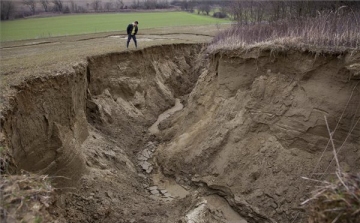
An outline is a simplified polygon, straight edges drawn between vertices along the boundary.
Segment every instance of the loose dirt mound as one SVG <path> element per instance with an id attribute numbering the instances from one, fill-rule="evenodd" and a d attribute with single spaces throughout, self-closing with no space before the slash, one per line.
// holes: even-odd
<path id="1" fill-rule="evenodd" d="M 206 56 L 200 45 L 174 45 L 148 48 L 140 51 L 102 55 L 89 58 L 87 63 L 74 66 L 74 71 L 45 78 L 36 78 L 16 87 L 17 92 L 11 100 L 11 107 L 2 112 L 1 124 L 7 150 L 13 161 L 10 170 L 16 174 L 20 169 L 55 176 L 53 184 L 58 190 L 56 201 L 48 210 L 51 215 L 70 222 L 288 222 L 294 219 L 298 222 L 305 220 L 299 211 L 299 204 L 308 194 L 307 182 L 301 180 L 300 176 L 309 176 L 314 171 L 324 172 L 331 158 L 331 153 L 325 152 L 319 166 L 315 166 L 328 142 L 328 134 L 322 116 L 327 115 L 331 129 L 336 129 L 335 139 L 338 146 L 347 138 L 347 142 L 338 156 L 349 172 L 360 165 L 360 153 L 359 149 L 360 127 L 355 124 L 360 115 L 358 109 L 360 97 L 356 64 L 360 62 L 360 55 L 329 55 L 323 56 L 289 51 L 275 54 L 269 51 L 254 50 L 246 53 L 226 52 Z M 177 98 L 185 108 L 159 123 L 159 131 L 148 131 L 161 113 L 174 105 Z"/>

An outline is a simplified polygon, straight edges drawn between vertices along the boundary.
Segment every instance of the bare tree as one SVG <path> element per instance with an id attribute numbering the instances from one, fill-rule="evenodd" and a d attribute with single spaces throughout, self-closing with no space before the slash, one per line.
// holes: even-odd
<path id="1" fill-rule="evenodd" d="M 131 6 L 129 6 L 133 9 L 137 9 L 141 7 L 141 4 L 139 0 L 134 0 Z"/>
<path id="2" fill-rule="evenodd" d="M 263 1 L 251 1 L 249 5 L 250 16 L 251 22 L 257 22 L 259 23 L 263 21 L 267 3 Z"/>
<path id="3" fill-rule="evenodd" d="M 41 4 L 45 12 L 49 11 L 48 10 L 49 2 L 49 0 L 40 0 L 40 4 Z"/>
<path id="4" fill-rule="evenodd" d="M 78 6 L 75 2 L 74 0 L 70 0 L 70 8 L 71 12 L 78 12 L 79 11 Z"/>
<path id="5" fill-rule="evenodd" d="M 124 4 L 122 0 L 116 0 L 115 5 L 116 9 L 123 9 L 124 8 Z"/>
<path id="6" fill-rule="evenodd" d="M 260 23 L 265 21 L 270 22 L 278 22 L 279 20 L 290 19 L 296 19 L 308 17 L 315 17 L 320 11 L 329 10 L 335 10 L 343 5 L 350 7 L 350 5 L 352 10 L 354 10 L 357 4 L 360 6 L 360 1 L 341 1 L 337 0 L 331 1 L 310 0 L 304 1 L 288 1 L 284 0 L 274 1 L 252 0 L 253 1 L 239 0 L 233 0 L 231 1 L 225 1 L 221 4 L 222 10 L 226 6 L 227 10 L 225 11 L 228 13 L 240 24 L 247 24 Z"/>
<path id="7" fill-rule="evenodd" d="M 35 14 L 36 5 L 36 1 L 34 0 L 23 0 L 23 4 L 27 6 L 28 6 L 32 13 L 33 14 Z"/>
<path id="8" fill-rule="evenodd" d="M 107 11 L 111 11 L 109 10 L 113 9 L 113 2 L 106 2 L 104 6 Z"/>
<path id="9" fill-rule="evenodd" d="M 61 12 L 62 12 L 63 8 L 63 4 L 62 0 L 53 0 L 54 7 L 54 11 Z"/>
<path id="10" fill-rule="evenodd" d="M 206 13 L 206 15 L 210 15 L 209 14 L 211 10 L 211 7 L 209 2 L 205 2 L 198 7 L 199 12 L 204 13 Z"/>
<path id="11" fill-rule="evenodd" d="M 244 12 L 243 5 L 242 1 L 238 0 L 234 1 L 232 1 L 228 6 L 228 10 L 229 14 L 233 17 L 233 19 L 242 24 L 243 22 L 244 24 Z"/>
<path id="12" fill-rule="evenodd" d="M 228 12 L 228 10 L 227 3 L 221 2 L 220 5 L 220 12 L 224 14 L 227 14 Z"/>
<path id="13" fill-rule="evenodd" d="M 0 11 L 1 15 L 1 20 L 6 20 L 10 19 L 12 12 L 13 14 L 14 8 L 15 10 L 14 3 L 11 1 L 0 1 L 1 13 Z"/>
<path id="14" fill-rule="evenodd" d="M 148 9 L 155 9 L 157 4 L 157 0 L 145 0 L 144 3 L 144 4 L 143 8 Z"/>
<path id="15" fill-rule="evenodd" d="M 181 2 L 181 9 L 185 11 L 188 11 L 193 12 L 195 5 L 195 1 L 191 0 L 185 0 Z"/>
<path id="16" fill-rule="evenodd" d="M 94 0 L 92 3 L 92 8 L 96 11 L 97 11 L 101 10 L 102 6 L 102 4 L 101 0 Z"/>
<path id="17" fill-rule="evenodd" d="M 67 5 L 66 4 L 64 8 L 63 6 L 63 11 L 62 12 L 67 14 L 68 13 L 72 12 L 71 11 L 70 7 Z"/>
<path id="18" fill-rule="evenodd" d="M 161 0 L 155 5 L 157 5 L 156 8 L 169 8 L 170 6 L 168 1 L 166 0 Z"/>

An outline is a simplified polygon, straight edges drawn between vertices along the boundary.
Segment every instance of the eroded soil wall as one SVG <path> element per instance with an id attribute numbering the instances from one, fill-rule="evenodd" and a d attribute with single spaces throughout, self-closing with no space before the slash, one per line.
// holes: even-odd
<path id="1" fill-rule="evenodd" d="M 326 116 L 334 137 L 337 148 L 342 148 L 338 156 L 344 171 L 357 171 L 360 164 L 360 128 L 357 122 L 360 116 L 359 70 L 357 66 L 360 62 L 360 55 L 317 55 L 306 52 L 291 51 L 274 53 L 270 51 L 254 49 L 248 52 L 225 52 L 209 55 L 202 52 L 202 46 L 182 44 L 147 48 L 143 50 L 108 54 L 89 58 L 86 63 L 75 66 L 73 71 L 54 75 L 46 78 L 35 78 L 15 87 L 17 91 L 11 100 L 12 107 L 2 113 L 2 129 L 15 172 L 23 170 L 55 176 L 56 187 L 71 187 L 76 189 L 59 193 L 53 211 L 60 220 L 78 222 L 189 222 L 196 219 L 202 222 L 229 222 L 231 212 L 232 219 L 244 218 L 248 222 L 303 222 L 306 216 L 298 205 L 308 196 L 309 183 L 301 179 L 302 176 L 318 178 L 314 173 L 333 172 L 332 154 L 328 142 L 328 132 L 324 120 Z M 148 188 L 154 185 L 153 176 L 139 167 L 138 154 L 149 148 L 153 151 L 154 158 L 149 161 L 154 168 L 153 173 L 165 182 L 168 178 L 190 195 L 180 198 L 160 200 Z M 148 129 L 162 112 L 174 105 L 176 97 L 185 105 L 183 109 L 159 124 L 160 133 L 150 134 Z M 211 200 L 228 205 L 223 212 L 211 206 Z"/>
<path id="2" fill-rule="evenodd" d="M 3 128 L 6 137 L 7 145 L 17 170 L 23 170 L 56 176 L 66 176 L 58 181 L 65 185 L 74 185 L 74 182 L 86 171 L 83 152 L 81 150 L 81 145 L 88 136 L 87 122 L 85 113 L 86 103 L 86 92 L 88 87 L 86 77 L 86 66 L 80 65 L 72 73 L 64 74 L 60 74 L 47 78 L 35 78 L 28 81 L 20 86 L 16 86 L 17 93 L 12 100 L 13 107 L 6 112 Z"/>
<path id="3" fill-rule="evenodd" d="M 307 198 L 310 183 L 300 177 L 310 177 L 322 180 L 329 175 L 319 173 L 334 173 L 334 162 L 330 163 L 333 158 L 329 141 L 329 135 L 324 117 L 326 116 L 333 135 L 336 148 L 341 150 L 338 154 L 341 165 L 346 171 L 358 172 L 360 164 L 360 132 L 359 119 L 360 93 L 359 78 L 355 74 L 360 71 L 351 69 L 359 64 L 359 55 L 316 55 L 311 53 L 290 51 L 277 53 L 255 49 L 249 52 L 228 52 L 215 54 L 209 70 L 201 75 L 188 100 L 188 106 L 184 108 L 183 112 L 162 127 L 164 140 L 171 136 L 171 141 L 160 146 L 158 153 L 158 161 L 165 173 L 183 179 L 183 181 L 204 184 L 211 188 L 222 191 L 230 197 L 229 202 L 236 204 L 232 197 L 239 198 L 239 207 L 243 207 L 244 202 L 259 208 L 259 212 L 280 222 L 304 221 L 299 204 Z M 238 208 L 239 213 L 243 212 L 242 208 Z"/>
<path id="4" fill-rule="evenodd" d="M 33 78 L 19 86 L 14 86 L 16 93 L 10 100 L 12 106 L 2 113 L 2 131 L 10 158 L 12 174 L 24 170 L 49 175 L 53 181 L 55 186 L 60 189 L 51 212 L 56 213 L 53 218 L 68 222 L 125 222 L 134 221 L 134 213 L 138 213 L 135 217 L 135 221 L 166 222 L 169 215 L 181 218 L 182 207 L 174 208 L 178 201 L 170 205 L 169 210 L 163 210 L 160 204 L 153 204 L 143 185 L 151 186 L 149 180 L 142 174 L 142 170 L 137 165 L 136 154 L 144 148 L 150 137 L 146 131 L 161 112 L 173 106 L 177 97 L 183 100 L 193 87 L 204 66 L 200 54 L 203 46 L 181 44 L 158 47 L 153 47 L 138 51 L 101 55 L 87 59 L 87 63 L 74 66 L 74 70 L 44 78 Z"/>

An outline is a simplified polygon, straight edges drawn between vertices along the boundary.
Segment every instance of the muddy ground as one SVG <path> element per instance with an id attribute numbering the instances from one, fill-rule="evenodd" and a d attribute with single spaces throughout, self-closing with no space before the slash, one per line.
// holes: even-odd
<path id="1" fill-rule="evenodd" d="M 41 209 L 42 217 L 48 221 L 67 222 L 305 222 L 307 217 L 305 208 L 299 204 L 307 199 L 314 184 L 301 178 L 303 176 L 319 179 L 328 179 L 334 171 L 333 157 L 329 144 L 329 135 L 324 119 L 326 115 L 334 137 L 341 166 L 344 171 L 357 172 L 360 165 L 360 129 L 359 124 L 360 90 L 358 86 L 360 69 L 360 56 L 358 52 L 322 55 L 291 50 L 275 51 L 257 48 L 244 52 L 238 50 L 208 54 L 206 44 L 218 27 L 213 27 L 196 35 L 166 31 L 162 34 L 140 36 L 141 49 L 124 51 L 125 39 L 120 35 L 110 34 L 105 36 L 61 38 L 43 42 L 15 42 L 2 46 L 1 84 L 2 88 L 1 139 L 9 159 L 8 171 L 14 174 L 22 170 L 52 176 L 52 184 L 56 189 L 51 205 Z M 9 222 L 20 221 L 25 215 L 19 212 L 15 215 L 2 215 Z M 33 221 L 37 216 L 26 216 L 26 220 Z M 31 210 L 31 206 L 23 212 Z"/>

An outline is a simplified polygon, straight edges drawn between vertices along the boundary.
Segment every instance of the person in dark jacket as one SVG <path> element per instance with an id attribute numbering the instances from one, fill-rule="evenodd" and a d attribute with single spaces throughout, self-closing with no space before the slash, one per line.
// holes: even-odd
<path id="1" fill-rule="evenodd" d="M 127 44 L 127 49 L 129 46 L 130 41 L 132 38 L 135 44 L 136 49 L 137 48 L 137 44 L 136 35 L 138 31 L 138 21 L 137 21 L 133 22 L 134 23 L 128 25 L 127 30 L 128 37 Z"/>

